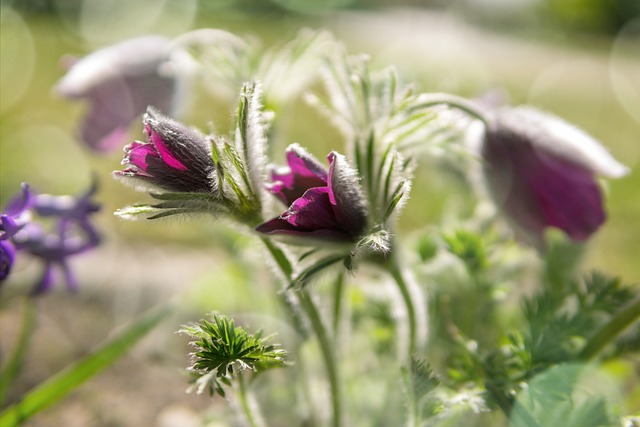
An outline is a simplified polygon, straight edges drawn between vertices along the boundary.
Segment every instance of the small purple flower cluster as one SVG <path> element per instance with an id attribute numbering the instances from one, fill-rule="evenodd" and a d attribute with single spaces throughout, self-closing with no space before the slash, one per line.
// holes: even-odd
<path id="1" fill-rule="evenodd" d="M 69 196 L 56 196 L 34 193 L 27 184 L 23 184 L 21 193 L 11 199 L 0 216 L 0 231 L 1 259 L 0 280 L 8 279 L 18 252 L 24 252 L 41 259 L 44 264 L 43 274 L 33 290 L 33 294 L 40 294 L 50 289 L 54 283 L 53 271 L 56 266 L 62 270 L 68 289 L 72 291 L 77 290 L 77 281 L 72 273 L 68 262 L 69 258 L 88 251 L 100 244 L 100 236 L 90 220 L 90 216 L 99 211 L 99 206 L 92 199 L 97 187 L 92 186 L 89 190 L 77 197 Z M 43 224 L 48 220 L 53 220 L 53 231 L 49 231 Z"/>

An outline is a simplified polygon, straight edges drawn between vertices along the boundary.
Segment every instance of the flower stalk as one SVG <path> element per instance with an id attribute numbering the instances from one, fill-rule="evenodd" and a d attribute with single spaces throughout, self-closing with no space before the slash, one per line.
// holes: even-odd
<path id="1" fill-rule="evenodd" d="M 241 373 L 238 374 L 237 379 L 236 395 L 239 401 L 242 411 L 245 416 L 247 422 L 250 427 L 265 427 L 267 426 L 257 407 L 257 403 L 250 392 L 247 387 L 245 376 Z"/>
<path id="2" fill-rule="evenodd" d="M 342 395 L 336 356 L 325 326 L 315 303 L 311 297 L 305 289 L 301 289 L 298 294 L 301 305 L 309 320 L 318 341 L 325 366 L 329 383 L 331 399 L 332 412 L 331 423 L 332 427 L 340 427 L 342 424 L 342 412 L 341 397 Z"/>
<path id="3" fill-rule="evenodd" d="M 334 427 L 340 427 L 342 424 L 342 407 L 341 402 L 342 396 L 336 355 L 329 337 L 327 329 L 321 318 L 318 308 L 306 289 L 302 288 L 297 291 L 296 294 L 301 307 L 308 319 L 319 344 L 329 383 L 331 398 L 332 413 L 331 424 Z M 272 242 L 267 239 L 262 239 L 267 249 L 285 277 L 291 277 L 293 270 L 288 260 L 282 251 L 277 248 Z M 292 318 L 297 317 L 294 313 Z M 289 305 L 286 306 L 291 309 Z"/>
<path id="4" fill-rule="evenodd" d="M 418 110 L 431 107 L 444 105 L 461 111 L 470 117 L 482 121 L 486 126 L 490 121 L 486 113 L 474 102 L 468 99 L 454 95 L 445 93 L 430 93 L 421 95 L 417 104 L 410 109 L 414 110 Z"/>
<path id="5" fill-rule="evenodd" d="M 607 345 L 625 329 L 640 318 L 640 297 L 637 297 L 629 303 L 615 315 L 612 319 L 599 329 L 587 343 L 578 356 L 579 360 L 589 360 L 593 358 Z"/>
<path id="6" fill-rule="evenodd" d="M 399 265 L 394 256 L 386 264 L 386 268 L 395 282 L 399 290 L 405 307 L 407 318 L 407 322 L 406 357 L 412 357 L 423 345 L 423 329 L 422 325 L 426 323 L 426 313 L 424 309 L 423 299 L 421 296 L 421 290 L 412 281 L 407 279 L 406 273 Z"/>
<path id="7" fill-rule="evenodd" d="M 13 383 L 22 370 L 24 360 L 31 341 L 36 324 L 36 308 L 33 298 L 24 298 L 23 306 L 22 325 L 16 345 L 8 359 L 7 363 L 0 376 L 0 407 L 4 401 L 6 393 L 10 390 Z"/>

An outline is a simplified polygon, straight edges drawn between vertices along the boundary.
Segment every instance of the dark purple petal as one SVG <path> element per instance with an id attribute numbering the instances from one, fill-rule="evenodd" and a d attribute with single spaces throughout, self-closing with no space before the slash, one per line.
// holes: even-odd
<path id="1" fill-rule="evenodd" d="M 285 172 L 274 170 L 271 177 L 273 182 L 269 187 L 269 191 L 276 195 L 285 205 L 290 205 L 295 200 L 303 195 L 307 189 L 317 187 L 325 187 L 327 184 L 327 171 L 317 160 L 297 144 L 293 144 L 287 148 L 286 156 L 289 169 Z"/>
<path id="2" fill-rule="evenodd" d="M 9 275 L 11 271 L 15 258 L 15 249 L 13 245 L 10 241 L 4 240 L 0 240 L 0 280 L 6 279 Z"/>
<path id="3" fill-rule="evenodd" d="M 606 219 L 601 191 L 592 171 L 571 161 L 557 157 L 533 145 L 531 141 L 507 128 L 501 127 L 488 130 L 483 150 L 487 174 L 492 191 L 498 202 L 516 224 L 539 240 L 545 227 L 553 226 L 565 231 L 573 240 L 580 241 L 587 239 Z"/>
<path id="4" fill-rule="evenodd" d="M 297 199 L 286 212 L 281 215 L 281 218 L 285 220 L 294 226 L 304 229 L 339 229 L 340 225 L 336 220 L 329 197 L 329 191 L 326 186 L 321 188 L 312 188 L 306 191 L 303 196 Z"/>
<path id="5" fill-rule="evenodd" d="M 345 242 L 351 241 L 352 237 L 348 234 L 338 230 L 326 229 L 321 229 L 313 230 L 305 229 L 294 226 L 287 221 L 278 217 L 268 221 L 258 226 L 255 230 L 261 233 L 270 235 L 291 236 L 303 237 L 308 239 L 328 241 Z"/>
<path id="6" fill-rule="evenodd" d="M 32 202 L 32 194 L 29 188 L 28 184 L 24 183 L 21 186 L 21 194 L 14 197 L 7 205 L 3 212 L 6 215 L 14 218 L 18 216 L 30 207 Z"/>

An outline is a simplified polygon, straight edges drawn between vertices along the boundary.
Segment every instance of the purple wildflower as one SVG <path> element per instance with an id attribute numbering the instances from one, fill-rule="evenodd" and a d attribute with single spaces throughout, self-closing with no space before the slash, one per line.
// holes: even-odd
<path id="1" fill-rule="evenodd" d="M 289 207 L 283 214 L 260 225 L 255 229 L 259 232 L 272 235 L 286 235 L 341 242 L 353 242 L 361 236 L 367 223 L 367 213 L 356 174 L 343 155 L 333 152 L 328 155 L 329 167 L 328 171 L 312 156 L 296 143 L 287 148 L 287 160 L 289 168 L 285 170 L 277 170 L 272 173 L 273 184 L 268 189 Z"/>
<path id="2" fill-rule="evenodd" d="M 12 199 L 3 215 L 2 255 L 3 261 L 3 274 L 5 269 L 5 260 L 12 263 L 17 252 L 25 252 L 44 261 L 44 272 L 33 293 L 38 294 L 48 290 L 53 284 L 53 269 L 57 266 L 62 270 L 69 290 L 77 290 L 77 282 L 70 269 L 68 259 L 73 256 L 86 252 L 99 244 L 100 236 L 88 218 L 98 211 L 100 207 L 91 199 L 96 190 L 95 186 L 79 197 L 32 194 L 24 184 L 22 196 Z M 50 232 L 40 223 L 32 219 L 22 220 L 27 213 L 54 220 L 54 229 Z M 4 221 L 7 217 L 12 221 Z"/>
<path id="3" fill-rule="evenodd" d="M 114 177 L 127 179 L 132 178 L 131 182 L 135 184 L 146 184 L 174 192 L 210 193 L 216 189 L 215 166 L 211 156 L 211 148 L 205 137 L 198 132 L 160 114 L 150 107 L 144 117 L 144 124 L 147 142 L 135 141 L 124 148 L 125 155 L 121 163 L 126 166 L 123 170 L 114 172 Z"/>
<path id="4" fill-rule="evenodd" d="M 482 147 L 482 155 L 485 161 L 485 173 L 491 192 L 498 204 L 521 231 L 536 244 L 542 247 L 544 228 L 551 227 L 562 229 L 573 241 L 584 241 L 599 228 L 606 218 L 601 190 L 596 180 L 596 173 L 611 177 L 621 177 L 628 170 L 616 161 L 600 144 L 588 135 L 556 117 L 531 108 L 505 109 L 497 111 L 494 118 L 487 126 Z"/>
<path id="5" fill-rule="evenodd" d="M 33 202 L 33 198 L 27 184 L 22 184 L 22 193 L 11 200 L 2 214 L 0 214 L 0 280 L 3 280 L 9 276 L 14 262 L 16 249 L 11 239 L 14 236 L 25 226 L 30 216 L 28 210 Z"/>
<path id="6" fill-rule="evenodd" d="M 164 75 L 160 71 L 160 66 L 169 60 L 170 50 L 170 40 L 160 36 L 146 36 L 124 41 L 97 51 L 73 63 L 68 72 L 57 84 L 56 91 L 63 96 L 69 98 L 86 98 L 89 103 L 89 110 L 80 127 L 80 136 L 83 142 L 96 151 L 108 151 L 120 146 L 127 140 L 128 130 L 133 122 L 144 112 L 148 105 L 153 105 L 166 113 L 174 115 L 179 95 L 180 82 L 177 77 Z"/>

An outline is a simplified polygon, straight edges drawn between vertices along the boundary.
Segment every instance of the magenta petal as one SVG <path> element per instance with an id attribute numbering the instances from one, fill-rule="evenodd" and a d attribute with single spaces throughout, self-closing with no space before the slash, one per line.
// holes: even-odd
<path id="1" fill-rule="evenodd" d="M 294 145 L 287 153 L 287 162 L 291 170 L 293 176 L 303 178 L 310 178 L 322 183 L 326 184 L 327 180 L 327 170 L 313 157 L 300 148 Z M 291 182 L 287 184 L 293 184 Z"/>
<path id="2" fill-rule="evenodd" d="M 150 156 L 159 157 L 158 153 L 152 144 L 141 143 L 137 141 L 126 147 L 126 156 L 123 163 L 127 163 L 135 166 L 143 171 L 147 171 L 149 164 L 147 157 Z"/>
<path id="3" fill-rule="evenodd" d="M 189 168 L 179 161 L 171 152 L 168 148 L 163 140 L 161 135 L 149 128 L 148 130 L 150 142 L 154 144 L 158 151 L 163 161 L 171 168 L 183 171 L 185 171 Z"/>
<path id="4" fill-rule="evenodd" d="M 325 187 L 320 188 L 313 188 L 306 191 L 303 196 L 296 200 L 286 212 L 280 217 L 296 227 L 310 229 L 320 229 L 324 228 L 337 229 L 341 229 L 334 215 L 329 198 L 329 190 Z"/>
<path id="5" fill-rule="evenodd" d="M 273 184 L 269 187 L 269 191 L 276 195 L 284 204 L 289 205 L 302 196 L 307 189 L 317 187 L 325 187 L 327 184 L 327 171 L 317 160 L 302 148 L 296 144 L 292 144 L 287 150 L 287 161 L 289 168 L 285 173 L 276 170 L 271 173 Z"/>

